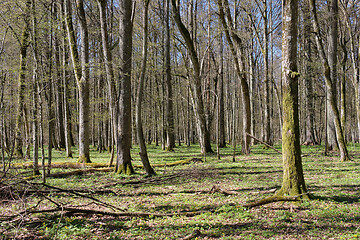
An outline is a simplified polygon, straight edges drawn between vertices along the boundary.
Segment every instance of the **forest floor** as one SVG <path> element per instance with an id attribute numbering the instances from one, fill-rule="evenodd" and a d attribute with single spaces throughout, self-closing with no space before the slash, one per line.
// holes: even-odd
<path id="1" fill-rule="evenodd" d="M 6 175 L 0 175 L 0 239 L 237 239 L 360 239 L 360 145 L 350 144 L 349 149 L 353 160 L 348 162 L 340 162 L 337 152 L 324 157 L 323 146 L 302 146 L 304 174 L 308 190 L 315 199 L 295 205 L 291 202 L 277 202 L 249 209 L 242 207 L 246 203 L 270 196 L 281 187 L 282 177 L 282 156 L 271 149 L 264 149 L 262 145 L 253 146 L 251 156 L 242 155 L 237 151 L 234 163 L 232 147 L 221 149 L 221 160 L 218 160 L 216 154 L 207 155 L 205 160 L 198 146 L 184 147 L 177 147 L 174 152 L 166 152 L 153 145 L 148 146 L 150 162 L 154 164 L 164 164 L 186 159 L 200 158 L 205 162 L 195 161 L 182 165 L 156 167 L 157 176 L 146 178 L 142 169 L 136 168 L 137 174 L 128 177 L 111 172 L 90 172 L 79 175 L 60 177 L 49 177 L 44 186 L 39 178 L 30 179 L 25 177 L 31 175 L 31 169 L 27 168 L 8 169 Z M 92 149 L 91 158 L 94 163 L 106 164 L 110 158 L 108 153 L 99 153 Z M 54 151 L 53 163 L 76 162 L 77 158 L 69 159 L 64 158 L 64 152 Z M 141 165 L 138 155 L 139 149 L 133 148 L 133 165 Z M 51 172 L 66 172 L 74 169 L 54 168 Z M 226 192 L 214 192 L 210 190 L 215 186 Z M 281 145 L 276 145 L 277 149 L 281 149 Z"/>

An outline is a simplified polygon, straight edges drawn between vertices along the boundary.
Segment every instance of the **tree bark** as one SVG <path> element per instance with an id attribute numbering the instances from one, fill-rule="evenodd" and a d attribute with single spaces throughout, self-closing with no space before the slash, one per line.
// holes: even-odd
<path id="1" fill-rule="evenodd" d="M 20 60 L 19 75 L 18 101 L 18 105 L 16 117 L 16 121 L 15 144 L 15 155 L 23 159 L 23 154 L 22 147 L 23 145 L 21 133 L 21 123 L 23 116 L 24 110 L 23 112 L 24 104 L 25 91 L 26 85 L 25 87 L 25 82 L 26 74 L 25 76 L 26 68 L 27 49 L 30 43 L 30 14 L 31 0 L 26 0 L 26 8 L 24 18 L 24 26 L 21 37 L 20 42 Z"/>
<path id="2" fill-rule="evenodd" d="M 297 28 L 298 22 L 298 0 L 284 0 L 282 4 L 283 10 L 282 22 L 283 26 L 282 41 L 282 71 L 283 93 L 283 118 L 282 141 L 283 165 L 283 181 L 281 189 L 275 194 L 278 196 L 294 196 L 301 195 L 301 198 L 305 199 L 309 198 L 307 191 L 303 174 L 300 143 L 299 119 L 298 106 L 298 82 L 299 74 L 297 68 L 297 36 L 298 32 Z"/>
<path id="3" fill-rule="evenodd" d="M 32 116 L 33 144 L 33 175 L 40 175 L 39 167 L 38 162 L 38 151 L 39 147 L 38 128 L 38 121 L 37 117 L 38 113 L 37 111 L 38 103 L 37 105 L 38 100 L 38 96 L 37 94 L 38 90 L 37 88 L 38 82 L 37 84 L 38 70 L 38 53 L 37 40 L 38 42 L 37 35 L 37 22 L 35 4 L 35 0 L 32 0 L 31 4 L 32 6 L 32 39 L 33 53 L 34 61 L 33 76 L 33 80 L 32 85 L 33 83 L 32 102 L 33 102 Z"/>
<path id="4" fill-rule="evenodd" d="M 142 119 L 142 103 L 144 91 L 143 92 L 145 79 L 146 70 L 146 66 L 148 50 L 148 11 L 150 0 L 144 0 L 144 10 L 143 21 L 144 25 L 143 34 L 143 42 L 142 51 L 143 53 L 141 67 L 141 72 L 136 101 L 136 117 L 137 135 L 139 144 L 140 152 L 140 157 L 147 175 L 150 176 L 155 174 L 154 170 L 151 166 L 149 161 L 143 132 Z"/>
<path id="5" fill-rule="evenodd" d="M 250 100 L 250 96 L 249 87 L 247 82 L 246 67 L 246 62 L 243 43 L 242 40 L 235 32 L 234 26 L 230 11 L 229 6 L 228 0 L 218 0 L 219 12 L 219 16 L 223 26 L 226 36 L 235 64 L 235 68 L 237 75 L 240 79 L 242 97 L 241 97 L 243 109 L 243 129 L 242 134 L 243 138 L 242 145 L 242 152 L 247 155 L 250 154 L 250 137 L 246 134 L 251 132 L 251 117 Z M 234 41 L 236 45 L 235 49 Z M 237 56 L 239 52 L 239 57 Z"/>
<path id="6" fill-rule="evenodd" d="M 313 71 L 312 50 L 311 31 L 312 31 L 310 14 L 309 9 L 309 5 L 307 1 L 305 1 L 303 10 L 304 18 L 304 32 L 305 68 L 304 70 L 305 88 L 306 120 L 305 119 L 306 124 L 305 129 L 306 132 L 304 145 L 313 145 L 318 144 L 315 139 L 314 122 L 314 116 L 315 110 L 314 106 L 313 85 L 314 78 L 313 75 L 314 69 Z"/>
<path id="7" fill-rule="evenodd" d="M 121 0 L 120 5 L 121 13 L 119 26 L 120 46 L 120 75 L 118 107 L 119 115 L 118 113 L 117 146 L 117 159 L 116 172 L 130 175 L 135 172 L 131 163 L 131 157 L 130 152 L 132 135 L 131 126 L 132 128 L 131 120 L 132 122 L 131 109 L 131 74 L 132 52 L 132 33 L 133 29 L 132 16 L 132 0 Z"/>
<path id="8" fill-rule="evenodd" d="M 90 131 L 89 122 L 89 112 L 90 108 L 89 95 L 89 50 L 88 33 L 84 5 L 82 0 L 76 0 L 77 10 L 78 15 L 80 24 L 80 35 L 81 39 L 80 50 L 80 57 L 79 57 L 72 20 L 71 7 L 70 0 L 65 0 L 65 20 L 67 28 L 69 42 L 71 55 L 72 60 L 79 93 L 79 158 L 78 162 L 90 162 L 89 145 L 89 135 Z"/>
<path id="9" fill-rule="evenodd" d="M 219 113 L 218 118 L 219 130 L 218 128 L 219 140 L 219 146 L 220 148 L 224 148 L 226 147 L 225 134 L 225 113 L 224 92 L 224 61 L 223 56 L 224 58 L 223 49 L 223 36 L 220 32 L 219 41 L 219 78 L 217 95 L 218 99 L 218 105 L 219 103 L 218 109 Z"/>
<path id="10" fill-rule="evenodd" d="M 327 116 L 333 116 L 333 118 L 328 118 L 327 121 L 334 123 L 336 134 L 337 141 L 339 145 L 340 153 L 340 157 L 341 161 L 345 161 L 349 160 L 349 156 L 346 145 L 344 140 L 344 136 L 343 131 L 341 125 L 340 114 L 337 106 L 336 91 L 336 82 L 337 76 L 336 72 L 337 54 L 337 32 L 338 10 L 338 4 L 337 0 L 332 0 L 330 4 L 331 18 L 330 26 L 329 53 L 328 59 L 326 56 L 322 40 L 320 35 L 320 31 L 316 9 L 315 4 L 315 0 L 309 0 L 310 10 L 312 14 L 312 19 L 314 31 L 315 33 L 317 46 L 320 58 L 322 62 L 324 70 L 324 75 L 326 83 L 326 86 L 328 90 L 327 94 L 328 108 L 333 114 Z M 328 134 L 328 138 L 330 137 Z"/>
<path id="11" fill-rule="evenodd" d="M 114 162 L 113 161 L 114 153 L 114 143 L 116 146 L 116 140 L 117 140 L 114 136 L 117 130 L 117 116 L 118 112 L 116 104 L 116 84 L 115 84 L 113 67 L 112 58 L 112 53 L 110 49 L 110 45 L 108 33 L 107 22 L 107 17 L 106 10 L 107 0 L 98 0 L 99 11 L 100 15 L 100 21 L 102 41 L 102 45 L 106 74 L 107 81 L 109 90 L 109 100 L 110 98 L 109 108 L 111 119 L 111 144 L 110 142 L 111 148 L 111 156 L 110 163 Z"/>
<path id="12" fill-rule="evenodd" d="M 181 34 L 185 41 L 186 46 L 189 52 L 190 57 L 193 67 L 193 76 L 194 80 L 191 85 L 191 90 L 196 123 L 200 145 L 202 153 L 212 153 L 213 151 L 210 144 L 210 133 L 209 128 L 206 121 L 205 110 L 203 101 L 203 97 L 201 76 L 201 72 L 200 65 L 194 43 L 189 31 L 183 23 L 180 16 L 179 4 L 176 0 L 172 0 L 173 11 L 174 15 L 174 19 L 178 27 Z"/>
<path id="13" fill-rule="evenodd" d="M 170 18 L 169 20 L 170 14 L 170 0 L 165 0 L 165 5 L 166 3 L 165 10 L 165 47 L 165 73 L 167 96 L 166 100 L 167 100 L 166 123 L 167 131 L 166 129 L 167 136 L 167 140 L 166 147 L 168 151 L 172 151 L 175 146 L 174 120 L 173 99 L 172 81 L 171 74 L 171 68 L 170 45 Z"/>

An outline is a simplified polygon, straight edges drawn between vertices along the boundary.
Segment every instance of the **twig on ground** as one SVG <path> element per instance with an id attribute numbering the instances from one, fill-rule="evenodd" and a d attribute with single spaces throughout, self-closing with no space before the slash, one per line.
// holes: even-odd
<path id="1" fill-rule="evenodd" d="M 195 231 L 194 229 L 194 232 L 182 238 L 179 239 L 181 240 L 189 240 L 199 236 L 201 234 L 200 230 L 196 229 Z"/>

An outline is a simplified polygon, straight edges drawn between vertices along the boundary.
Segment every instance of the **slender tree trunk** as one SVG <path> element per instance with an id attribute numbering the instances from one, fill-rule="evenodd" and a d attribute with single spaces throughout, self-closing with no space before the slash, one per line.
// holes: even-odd
<path id="1" fill-rule="evenodd" d="M 174 122 L 173 97 L 172 81 L 171 74 L 171 68 L 170 45 L 170 0 L 165 0 L 165 28 L 165 74 L 166 84 L 167 96 L 166 98 L 167 102 L 166 121 L 167 131 L 166 129 L 167 136 L 167 140 L 166 147 L 168 151 L 172 151 L 175 146 Z"/>
<path id="2" fill-rule="evenodd" d="M 223 26 L 226 36 L 235 64 L 235 69 L 238 77 L 240 78 L 241 90 L 242 95 L 241 96 L 243 111 L 243 120 L 242 143 L 242 152 L 247 155 L 250 154 L 250 142 L 251 140 L 248 134 L 251 130 L 251 117 L 250 100 L 250 96 L 249 87 L 247 81 L 247 77 L 245 69 L 246 62 L 245 55 L 244 51 L 245 51 L 242 40 L 235 32 L 234 26 L 230 11 L 229 6 L 228 0 L 218 0 L 219 12 L 219 16 Z M 240 60 L 238 57 L 238 52 L 240 56 Z M 236 45 L 235 49 L 234 41 Z"/>
<path id="3" fill-rule="evenodd" d="M 294 196 L 304 194 L 300 197 L 303 199 L 308 199 L 307 189 L 305 183 L 302 166 L 300 142 L 298 103 L 298 82 L 299 74 L 297 68 L 297 36 L 298 32 L 297 28 L 298 22 L 298 0 L 284 0 L 282 4 L 283 10 L 282 22 L 283 26 L 282 41 L 282 71 L 283 93 L 283 118 L 282 141 L 283 165 L 284 170 L 282 187 L 276 195 Z"/>
<path id="4" fill-rule="evenodd" d="M 313 85 L 314 78 L 313 75 L 314 69 L 313 71 L 312 50 L 311 32 L 312 32 L 310 13 L 309 10 L 309 5 L 307 1 L 304 1 L 304 6 L 303 10 L 304 18 L 304 38 L 305 44 L 304 42 L 305 54 L 305 70 L 304 74 L 305 82 L 305 90 L 306 118 L 305 123 L 306 121 L 306 133 L 304 145 L 312 145 L 317 144 L 315 139 L 314 124 L 314 116 L 315 110 L 314 106 Z"/>
<path id="5" fill-rule="evenodd" d="M 107 0 L 98 0 L 98 4 L 99 8 L 100 16 L 101 34 L 102 38 L 102 46 L 104 58 L 106 74 L 109 91 L 110 99 L 109 107 L 111 119 L 111 135 L 112 133 L 111 142 L 111 155 L 110 162 L 113 163 L 114 153 L 114 149 L 113 145 L 115 144 L 116 140 L 114 134 L 117 130 L 117 115 L 118 113 L 116 103 L 116 88 L 115 84 L 113 67 L 112 58 L 112 53 L 109 46 L 110 46 L 109 38 L 108 34 L 106 8 L 107 4 Z"/>
<path id="6" fill-rule="evenodd" d="M 270 125 L 271 121 L 270 96 L 270 85 L 271 81 L 269 73 L 269 34 L 268 27 L 267 0 L 263 0 L 263 18 L 264 22 L 263 33 L 263 47 L 264 53 L 263 51 L 264 65 L 264 102 L 265 100 L 264 118 L 265 122 L 264 123 L 264 133 L 263 140 L 270 145 L 272 145 L 271 138 L 271 130 Z"/>
<path id="7" fill-rule="evenodd" d="M 225 134 L 225 114 L 224 93 L 224 59 L 223 48 L 223 37 L 222 33 L 220 33 L 219 40 L 219 65 L 220 63 L 219 70 L 218 94 L 217 92 L 218 99 L 218 104 L 219 104 L 218 108 L 219 114 L 218 113 L 218 118 L 219 130 L 218 128 L 219 136 L 219 147 L 222 148 L 226 147 Z"/>
<path id="8" fill-rule="evenodd" d="M 189 52 L 191 61 L 193 66 L 193 76 L 194 80 L 191 87 L 191 90 L 196 123 L 197 128 L 199 137 L 200 146 L 202 150 L 202 153 L 212 153 L 213 151 L 210 144 L 210 135 L 209 128 L 206 121 L 205 110 L 203 101 L 202 82 L 200 76 L 201 70 L 200 65 L 195 47 L 194 42 L 188 30 L 182 22 L 180 15 L 179 4 L 176 0 L 172 0 L 172 4 L 173 8 L 174 18 L 177 25 L 181 34 L 185 41 L 186 46 Z"/>
<path id="9" fill-rule="evenodd" d="M 22 147 L 23 145 L 21 133 L 21 123 L 23 116 L 24 110 L 23 112 L 24 106 L 25 89 L 26 87 L 25 82 L 26 74 L 25 76 L 26 69 L 27 49 L 30 43 L 30 16 L 31 0 L 26 0 L 26 6 L 24 18 L 24 26 L 21 37 L 20 42 L 20 59 L 19 76 L 18 101 L 18 105 L 16 117 L 16 121 L 15 144 L 15 155 L 23 159 L 23 154 Z"/>
<path id="10" fill-rule="evenodd" d="M 65 147 L 66 154 L 66 158 L 72 158 L 71 141 L 71 122 L 69 108 L 69 98 L 70 93 L 69 88 L 69 81 L 68 60 L 69 62 L 68 55 L 68 50 L 67 52 L 68 45 L 66 42 L 66 37 L 64 36 L 62 40 L 63 54 L 62 59 L 63 83 L 62 81 L 63 89 L 63 94 L 62 99 L 63 97 L 64 123 Z M 60 4 L 63 18 L 65 17 L 64 1 L 62 0 L 61 0 Z M 65 34 L 66 32 L 66 25 L 64 19 L 63 19 L 62 23 L 62 27 Z"/>
<path id="11" fill-rule="evenodd" d="M 77 10 L 80 26 L 80 34 L 81 38 L 80 51 L 80 57 L 79 57 L 72 20 L 71 5 L 69 0 L 65 0 L 65 20 L 67 28 L 69 42 L 71 55 L 72 60 L 79 93 L 79 159 L 78 161 L 83 163 L 90 162 L 89 145 L 90 124 L 89 119 L 90 104 L 89 99 L 89 48 L 88 33 L 84 5 L 82 0 L 76 0 Z"/>
<path id="12" fill-rule="evenodd" d="M 116 172 L 130 175 L 134 173 L 134 170 L 131 163 L 131 158 L 130 151 L 131 147 L 132 133 L 131 129 L 132 125 L 131 123 L 132 119 L 131 112 L 131 74 L 132 52 L 132 33 L 133 29 L 132 22 L 132 6 L 133 8 L 132 0 L 120 0 L 120 6 L 121 12 L 119 28 L 120 28 L 119 34 L 120 38 L 120 76 L 119 97 L 118 102 L 119 106 L 117 137 L 117 159 Z"/>
<path id="13" fill-rule="evenodd" d="M 341 161 L 349 160 L 349 156 L 345 142 L 344 137 L 343 131 L 341 125 L 340 114 L 337 106 L 336 91 L 336 83 L 337 75 L 336 71 L 337 55 L 337 32 L 338 10 L 338 4 L 337 0 L 332 0 L 330 3 L 331 20 L 330 25 L 329 54 L 329 58 L 326 57 L 325 52 L 320 34 L 320 30 L 315 6 L 315 0 L 309 0 L 310 7 L 310 11 L 312 14 L 312 18 L 313 26 L 316 37 L 316 41 L 318 50 L 321 60 L 323 64 L 325 80 L 328 91 L 327 92 L 328 109 L 333 113 L 328 115 L 329 118 L 330 115 L 334 117 L 326 119 L 328 120 L 326 121 L 334 123 L 336 134 L 337 141 L 339 145 L 340 153 L 340 157 Z M 328 138 L 330 137 L 328 134 Z"/>
<path id="14" fill-rule="evenodd" d="M 360 48 L 360 39 L 358 35 L 357 40 L 358 40 L 357 47 L 358 47 L 356 50 L 356 39 L 353 32 L 352 27 L 353 22 L 351 20 L 348 12 L 347 11 L 347 10 L 344 5 L 342 9 L 345 17 L 345 21 L 348 32 L 349 39 L 350 45 L 350 53 L 352 72 L 352 83 L 354 87 L 355 96 L 354 97 L 355 101 L 356 117 L 358 132 L 358 139 L 357 139 L 360 143 L 360 90 L 360 70 L 359 66 Z M 346 54 L 343 55 L 346 56 Z"/>
<path id="15" fill-rule="evenodd" d="M 32 100 L 33 104 L 32 115 L 32 119 L 33 141 L 33 175 L 40 175 L 38 161 L 38 150 L 39 146 L 38 135 L 38 124 L 37 115 L 38 115 L 37 111 L 38 103 L 37 105 L 38 99 L 37 88 L 38 82 L 37 84 L 38 66 L 38 55 L 37 40 L 38 42 L 37 35 L 37 22 L 35 4 L 35 0 L 32 0 L 32 41 L 34 61 L 35 67 L 34 65 L 33 74 L 33 85 Z"/>
<path id="16" fill-rule="evenodd" d="M 155 174 L 155 172 L 151 166 L 149 161 L 143 132 L 142 119 L 142 113 L 141 115 L 142 107 L 142 102 L 144 91 L 143 91 L 145 79 L 146 69 L 147 56 L 148 50 L 147 51 L 148 45 L 148 11 L 150 0 L 144 0 L 144 10 L 143 21 L 144 25 L 143 34 L 143 44 L 142 48 L 143 53 L 141 67 L 141 72 L 136 101 L 136 118 L 137 134 L 140 150 L 140 157 L 147 175 L 150 176 Z"/>

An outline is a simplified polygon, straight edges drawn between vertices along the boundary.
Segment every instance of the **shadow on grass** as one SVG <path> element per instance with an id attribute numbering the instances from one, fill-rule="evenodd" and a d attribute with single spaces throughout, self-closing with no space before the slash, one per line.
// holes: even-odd
<path id="1" fill-rule="evenodd" d="M 330 200 L 339 203 L 345 203 L 350 204 L 358 202 L 360 202 L 360 186 L 358 185 L 351 185 L 348 184 L 344 185 L 339 185 L 321 186 L 317 186 L 311 185 L 311 191 L 317 191 L 325 189 L 335 189 L 339 190 L 345 194 L 343 194 L 330 196 L 323 196 L 313 195 L 314 199 L 329 201 Z M 351 192 L 351 194 L 348 193 Z"/>

